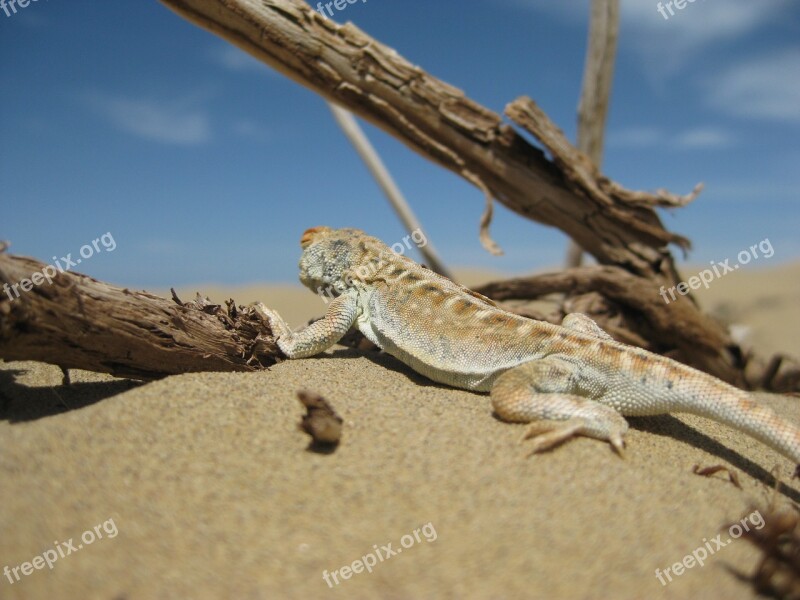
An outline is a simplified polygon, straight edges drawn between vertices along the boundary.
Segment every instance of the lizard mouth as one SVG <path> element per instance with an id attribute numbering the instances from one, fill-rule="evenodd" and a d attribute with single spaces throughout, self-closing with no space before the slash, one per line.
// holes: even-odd
<path id="1" fill-rule="evenodd" d="M 319 234 L 330 231 L 330 228 L 325 226 L 320 226 L 307 229 L 302 235 L 300 241 L 301 248 L 305 249 L 309 245 L 313 242 L 315 237 Z"/>

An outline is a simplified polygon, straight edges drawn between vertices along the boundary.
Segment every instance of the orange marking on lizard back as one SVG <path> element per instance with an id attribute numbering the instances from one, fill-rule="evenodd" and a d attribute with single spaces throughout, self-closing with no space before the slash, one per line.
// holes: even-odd
<path id="1" fill-rule="evenodd" d="M 516 326 L 516 324 L 511 322 L 505 315 L 499 314 L 492 314 L 486 318 L 481 319 L 488 325 L 501 326 Z"/>
<path id="2" fill-rule="evenodd" d="M 580 347 L 582 348 L 596 343 L 597 340 L 581 336 L 581 337 L 576 336 L 573 332 L 567 331 L 560 331 L 554 335 L 556 335 L 562 343 L 568 347 Z M 616 349 L 603 346 L 601 346 L 599 350 L 599 354 L 606 355 L 610 352 L 614 355 Z"/>
<path id="3" fill-rule="evenodd" d="M 452 310 L 458 315 L 462 315 L 470 311 L 474 310 L 473 305 L 468 301 L 463 299 L 459 299 L 452 305 Z"/>
<path id="4" fill-rule="evenodd" d="M 445 295 L 440 293 L 436 293 L 438 294 L 434 294 L 430 297 L 430 301 L 431 307 L 435 310 L 440 310 L 442 307 L 446 299 L 447 299 Z"/>

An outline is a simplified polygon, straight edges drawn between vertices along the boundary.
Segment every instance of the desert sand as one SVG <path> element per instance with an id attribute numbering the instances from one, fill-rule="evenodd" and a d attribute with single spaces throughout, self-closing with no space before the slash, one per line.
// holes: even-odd
<path id="1" fill-rule="evenodd" d="M 760 555 L 748 542 L 737 538 L 663 585 L 656 576 L 719 535 L 729 540 L 724 524 L 736 521 L 774 496 L 764 483 L 777 464 L 786 476 L 794 466 L 766 446 L 713 422 L 686 415 L 632 419 L 624 461 L 602 443 L 582 437 L 544 455 L 528 458 L 521 436 L 525 426 L 504 424 L 492 416 L 487 396 L 434 385 L 389 356 L 337 347 L 322 357 L 280 363 L 267 371 L 249 374 L 187 374 L 145 384 L 74 370 L 72 386 L 62 388 L 59 368 L 37 363 L 0 363 L 0 568 L 14 568 L 60 549 L 56 561 L 18 579 L 0 574 L 0 598 L 681 598 L 754 598 L 754 592 L 735 573 L 751 574 Z M 699 296 L 705 306 L 744 328 L 757 349 L 800 354 L 800 263 L 763 271 L 749 270 L 715 282 Z M 304 411 L 294 395 L 300 388 L 322 393 L 346 421 L 342 443 L 333 454 L 308 451 L 308 437 L 296 427 Z M 298 286 L 267 286 L 224 290 L 195 286 L 217 301 L 232 296 L 240 303 L 261 299 L 297 325 L 325 310 L 321 300 Z M 744 490 L 737 489 L 721 474 L 705 479 L 692 473 L 692 466 L 721 463 L 739 472 Z M 792 421 L 800 422 L 800 403 L 793 397 L 761 395 L 761 400 Z M 341 571 L 359 561 L 377 561 L 371 573 Z M 796 482 L 778 500 L 800 500 L 800 488 Z"/>

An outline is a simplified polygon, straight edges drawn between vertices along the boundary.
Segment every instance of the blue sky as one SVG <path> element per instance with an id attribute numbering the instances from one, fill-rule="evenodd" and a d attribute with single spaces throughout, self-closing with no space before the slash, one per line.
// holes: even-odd
<path id="1" fill-rule="evenodd" d="M 131 287 L 296 281 L 300 233 L 314 225 L 360 227 L 392 244 L 405 233 L 321 98 L 180 18 L 156 1 L 37 0 L 7 16 L 0 8 L 0 207 L 0 238 L 12 241 L 12 251 L 50 262 L 109 232 L 116 243 L 115 251 L 97 253 L 77 270 Z M 686 192 L 702 180 L 707 190 L 688 208 L 662 214 L 667 227 L 694 239 L 691 264 L 726 259 L 768 237 L 775 250 L 771 265 L 800 258 L 800 5 L 790 0 L 697 0 L 665 20 L 651 0 L 623 0 L 621 31 L 603 171 L 628 187 Z M 585 49 L 588 2 L 575 0 L 463 0 L 457 3 L 414 0 L 368 0 L 336 13 L 335 20 L 353 22 L 412 61 L 497 112 L 519 95 L 532 96 L 573 140 Z M 507 254 L 493 258 L 478 244 L 477 231 L 484 200 L 479 192 L 458 177 L 431 164 L 370 125 L 364 127 L 448 264 L 519 273 L 561 264 L 567 239 L 558 231 L 524 220 L 498 205 L 491 233 Z"/>

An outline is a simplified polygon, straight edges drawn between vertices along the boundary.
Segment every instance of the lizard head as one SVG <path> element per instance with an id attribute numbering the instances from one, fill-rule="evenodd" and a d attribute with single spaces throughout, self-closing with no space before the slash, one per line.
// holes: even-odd
<path id="1" fill-rule="evenodd" d="M 357 241 L 368 237 L 359 229 L 334 229 L 327 227 L 321 226 L 311 228 L 305 231 L 301 237 L 300 243 L 303 250 L 299 263 L 300 272 L 299 276 L 302 283 L 313 291 L 319 292 L 321 287 L 331 291 L 334 295 L 338 295 L 348 287 L 347 280 L 347 275 L 357 260 L 356 251 Z"/>

